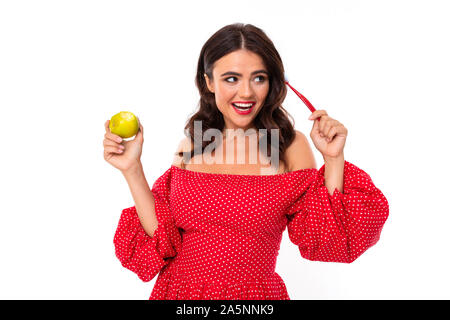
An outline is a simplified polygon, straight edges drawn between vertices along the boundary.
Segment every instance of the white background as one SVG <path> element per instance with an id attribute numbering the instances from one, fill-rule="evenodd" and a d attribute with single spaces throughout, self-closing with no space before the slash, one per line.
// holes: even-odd
<path id="1" fill-rule="evenodd" d="M 273 41 L 282 58 L 291 84 L 308 98 L 317 109 L 323 109 L 346 126 L 349 132 L 345 148 L 345 158 L 367 172 L 389 200 L 390 214 L 379 242 L 352 264 L 313 262 L 303 259 L 285 231 L 276 270 L 285 281 L 291 299 L 449 299 L 449 197 L 448 148 L 450 49 L 448 38 L 450 8 L 447 1 L 209 1 L 0 1 L 0 72 L 1 142 L 0 299 L 148 299 L 156 278 L 145 284 L 121 266 L 114 253 L 113 236 L 122 209 L 134 204 L 123 175 L 103 160 L 104 122 L 120 110 L 129 110 L 138 115 L 146 130 L 142 160 L 149 185 L 168 168 L 186 121 L 196 108 L 199 96 L 194 82 L 197 60 L 203 43 L 222 26 L 237 22 L 250 23 L 262 28 Z M 295 127 L 307 136 L 314 150 L 318 166 L 324 164 L 321 155 L 313 146 L 309 136 L 312 124 L 308 119 L 310 112 L 290 88 L 284 106 L 295 118 Z"/>

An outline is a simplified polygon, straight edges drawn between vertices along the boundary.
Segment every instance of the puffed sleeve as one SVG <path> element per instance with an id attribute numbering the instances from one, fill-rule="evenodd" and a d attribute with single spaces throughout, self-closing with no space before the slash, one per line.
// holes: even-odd
<path id="1" fill-rule="evenodd" d="M 135 273 L 142 281 L 147 282 L 154 278 L 160 271 L 164 267 L 175 257 L 181 246 L 181 235 L 179 229 L 176 227 L 169 202 L 171 169 L 168 169 L 163 175 L 156 180 L 151 190 L 155 200 L 155 208 L 158 225 L 152 237 L 146 233 L 140 222 L 135 206 L 123 210 L 114 237 L 115 254 L 123 266 Z"/>
<path id="2" fill-rule="evenodd" d="M 289 238 L 299 249 L 301 256 L 306 259 L 314 261 L 351 263 L 379 240 L 382 228 L 389 215 L 389 208 L 388 201 L 382 193 L 373 183 L 369 175 L 358 167 L 345 160 L 344 173 L 343 194 L 336 188 L 331 196 L 325 185 L 325 164 L 318 170 L 306 170 L 307 175 L 299 186 L 292 205 L 287 211 L 287 223 Z"/>

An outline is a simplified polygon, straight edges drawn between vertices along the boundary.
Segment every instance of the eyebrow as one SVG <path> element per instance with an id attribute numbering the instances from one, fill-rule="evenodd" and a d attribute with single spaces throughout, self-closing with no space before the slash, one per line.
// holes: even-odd
<path id="1" fill-rule="evenodd" d="M 229 71 L 224 73 L 220 76 L 231 75 L 242 76 L 242 74 L 235 72 Z M 264 74 L 269 75 L 267 71 L 265 70 L 258 70 L 251 73 L 251 75 L 252 75 L 260 73 L 266 73 Z"/>

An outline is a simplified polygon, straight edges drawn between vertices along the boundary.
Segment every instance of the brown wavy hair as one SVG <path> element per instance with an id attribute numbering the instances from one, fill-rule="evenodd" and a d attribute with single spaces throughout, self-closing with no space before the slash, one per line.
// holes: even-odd
<path id="1" fill-rule="evenodd" d="M 272 148 L 271 143 L 271 130 L 279 128 L 279 160 L 285 163 L 285 151 L 295 138 L 294 121 L 291 115 L 281 105 L 285 98 L 287 93 L 284 74 L 284 67 L 280 56 L 273 43 L 261 29 L 251 24 L 235 23 L 222 28 L 212 35 L 202 47 L 198 61 L 195 82 L 200 94 L 199 109 L 188 120 L 184 129 L 185 135 L 191 140 L 192 150 L 186 152 L 180 151 L 177 155 L 183 157 L 185 161 L 192 158 L 196 150 L 201 155 L 208 145 L 215 142 L 213 136 L 212 141 L 203 141 L 202 137 L 197 138 L 201 145 L 194 145 L 194 121 L 201 121 L 202 127 L 202 134 L 210 128 L 217 129 L 223 132 L 225 124 L 223 116 L 216 104 L 214 93 L 209 91 L 204 76 L 205 72 L 209 78 L 213 80 L 213 71 L 214 63 L 223 56 L 240 49 L 245 49 L 257 54 L 262 58 L 269 74 L 269 92 L 261 109 L 252 122 L 257 131 L 261 129 L 267 129 L 267 154 L 270 158 Z"/>

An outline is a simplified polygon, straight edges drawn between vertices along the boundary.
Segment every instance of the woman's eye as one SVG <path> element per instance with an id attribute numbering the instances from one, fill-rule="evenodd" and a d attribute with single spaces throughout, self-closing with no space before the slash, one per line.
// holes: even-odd
<path id="1" fill-rule="evenodd" d="M 265 77 L 263 76 L 257 76 L 256 79 L 259 78 L 260 78 L 260 80 L 256 82 L 263 82 L 265 81 Z M 225 79 L 226 81 L 226 82 L 233 83 L 237 81 L 228 81 L 230 79 L 238 79 L 235 77 L 230 77 Z"/>
<path id="2" fill-rule="evenodd" d="M 232 79 L 236 79 L 236 77 L 228 77 L 230 78 L 226 78 L 226 81 L 232 83 L 236 81 L 231 82 L 227 80 Z"/>

